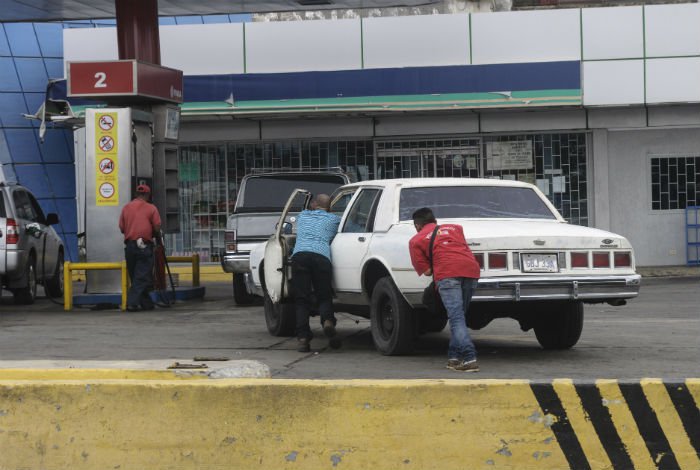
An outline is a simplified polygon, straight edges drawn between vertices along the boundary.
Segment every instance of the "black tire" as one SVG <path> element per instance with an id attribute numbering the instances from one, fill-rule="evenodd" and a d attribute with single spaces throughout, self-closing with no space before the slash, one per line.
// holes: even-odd
<path id="1" fill-rule="evenodd" d="M 245 274 L 235 273 L 233 275 L 233 290 L 234 300 L 237 305 L 249 305 L 253 303 L 255 296 L 249 293 L 248 293 L 245 282 Z"/>
<path id="2" fill-rule="evenodd" d="M 264 306 L 265 318 L 268 331 L 271 335 L 278 337 L 289 337 L 294 335 L 296 321 L 294 304 L 274 304 L 265 291 L 264 298 Z"/>
<path id="3" fill-rule="evenodd" d="M 48 296 L 54 298 L 62 298 L 64 291 L 64 255 L 62 251 L 59 251 L 57 263 L 53 276 L 46 281 L 44 287 Z"/>
<path id="4" fill-rule="evenodd" d="M 387 276 L 380 279 L 375 286 L 372 292 L 370 310 L 371 332 L 376 349 L 384 355 L 398 355 L 412 353 L 415 327 L 414 311 L 402 296 L 394 284 L 391 278 Z"/>
<path id="5" fill-rule="evenodd" d="M 31 253 L 25 268 L 25 277 L 27 281 L 27 286 L 14 290 L 13 294 L 15 304 L 30 305 L 34 303 L 36 298 L 37 288 L 36 260 L 33 253 Z"/>
<path id="6" fill-rule="evenodd" d="M 568 349 L 574 346 L 580 338 L 583 326 L 584 312 L 583 303 L 579 301 L 573 301 L 564 303 L 561 310 L 546 315 L 534 328 L 537 339 L 541 346 L 545 349 L 553 349 L 555 350 Z"/>

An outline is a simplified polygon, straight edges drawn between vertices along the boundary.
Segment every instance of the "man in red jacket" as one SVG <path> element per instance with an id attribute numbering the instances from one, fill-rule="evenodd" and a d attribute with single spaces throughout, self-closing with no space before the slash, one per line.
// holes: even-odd
<path id="1" fill-rule="evenodd" d="M 461 225 L 447 224 L 437 226 L 437 222 L 430 208 L 422 208 L 414 212 L 412 216 L 417 233 L 409 242 L 410 257 L 414 268 L 419 275 L 433 276 L 441 298 L 447 311 L 450 326 L 451 338 L 449 343 L 447 368 L 458 371 L 473 372 L 479 371 L 474 344 L 471 339 L 466 324 L 466 317 L 470 301 L 480 275 L 480 267 L 468 246 Z M 437 227 L 433 245 L 432 270 L 430 260 L 430 241 Z"/>

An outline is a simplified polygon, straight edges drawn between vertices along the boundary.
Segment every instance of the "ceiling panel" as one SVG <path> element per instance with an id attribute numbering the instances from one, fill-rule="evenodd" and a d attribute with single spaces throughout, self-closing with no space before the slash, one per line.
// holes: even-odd
<path id="1" fill-rule="evenodd" d="M 330 0 L 326 3 L 319 4 L 306 0 L 249 0 L 209 0 L 205 2 L 194 2 L 190 0 L 159 0 L 159 15 L 164 16 L 175 16 L 221 14 L 258 13 L 309 10 L 378 8 L 393 7 L 413 7 L 440 3 L 442 0 Z M 0 0 L 0 22 L 39 21 L 72 20 L 115 18 L 114 0 Z"/>

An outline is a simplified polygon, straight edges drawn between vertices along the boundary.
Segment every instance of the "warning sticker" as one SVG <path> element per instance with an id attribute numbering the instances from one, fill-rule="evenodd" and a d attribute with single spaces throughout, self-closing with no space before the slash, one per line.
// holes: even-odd
<path id="1" fill-rule="evenodd" d="M 95 118 L 95 156 L 96 166 L 95 170 L 96 192 L 96 206 L 117 206 L 119 201 L 118 182 L 118 128 L 117 113 L 113 112 L 106 112 L 104 113 L 96 113 Z"/>

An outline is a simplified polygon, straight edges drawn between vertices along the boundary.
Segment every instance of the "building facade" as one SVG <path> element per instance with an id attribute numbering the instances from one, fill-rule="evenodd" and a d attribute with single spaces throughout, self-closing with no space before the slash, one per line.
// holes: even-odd
<path id="1" fill-rule="evenodd" d="M 685 208 L 700 205 L 700 31 L 700 4 L 675 4 L 603 8 L 593 8 L 234 24 L 164 25 L 161 29 L 163 64 L 185 71 L 185 98 L 179 155 L 182 233 L 169 235 L 169 247 L 176 252 L 198 251 L 206 260 L 215 261 L 222 246 L 226 217 L 233 206 L 238 183 L 249 172 L 292 168 L 301 170 L 341 167 L 355 179 L 439 176 L 502 178 L 529 181 L 542 189 L 569 222 L 612 230 L 627 236 L 636 248 L 638 265 L 677 265 L 686 263 Z M 65 60 L 117 59 L 116 32 L 111 28 L 63 31 Z"/>

